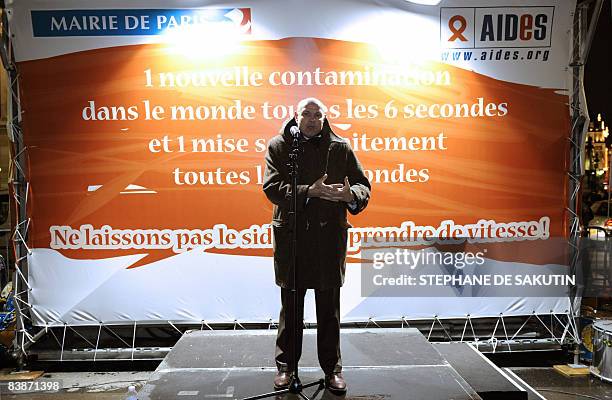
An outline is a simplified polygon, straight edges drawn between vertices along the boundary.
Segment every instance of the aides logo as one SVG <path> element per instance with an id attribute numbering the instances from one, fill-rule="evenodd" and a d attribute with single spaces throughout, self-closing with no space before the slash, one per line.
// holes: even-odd
<path id="1" fill-rule="evenodd" d="M 524 48 L 551 47 L 551 41 L 554 11 L 554 6 L 545 7 L 486 7 L 454 8 L 442 7 L 440 11 L 440 40 L 442 48 Z"/>

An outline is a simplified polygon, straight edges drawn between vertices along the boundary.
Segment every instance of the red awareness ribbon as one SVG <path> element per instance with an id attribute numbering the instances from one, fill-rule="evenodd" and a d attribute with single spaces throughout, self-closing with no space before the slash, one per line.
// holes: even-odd
<path id="1" fill-rule="evenodd" d="M 462 41 L 468 41 L 468 39 L 462 34 L 467 27 L 467 23 L 466 18 L 460 15 L 455 15 L 450 19 L 448 24 L 450 30 L 453 34 L 448 40 L 449 42 L 458 39 Z M 460 26 L 457 28 L 454 23 L 459 22 Z"/>

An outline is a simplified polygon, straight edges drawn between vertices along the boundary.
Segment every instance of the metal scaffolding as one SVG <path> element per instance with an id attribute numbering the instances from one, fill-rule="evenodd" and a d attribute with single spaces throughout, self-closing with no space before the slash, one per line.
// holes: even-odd
<path id="1" fill-rule="evenodd" d="M 251 323 L 236 321 L 224 324 L 210 324 L 205 321 L 198 323 L 180 323 L 176 321 L 166 321 L 156 324 L 148 323 L 114 326 L 100 323 L 96 326 L 73 326 L 66 324 L 62 327 L 43 327 L 45 336 L 40 339 L 40 346 L 34 351 L 39 362 L 96 361 L 138 361 L 163 359 L 180 337 L 187 331 L 200 330 L 235 330 L 276 329 L 276 323 L 271 320 L 267 323 Z M 436 315 L 431 319 L 410 319 L 403 317 L 393 321 L 372 319 L 359 323 L 342 323 L 343 328 L 417 328 L 431 342 L 455 342 L 472 343 L 482 352 L 497 353 L 559 349 L 579 341 L 579 331 L 572 313 L 568 310 L 565 314 L 551 313 L 516 316 L 474 317 L 467 315 L 463 318 L 440 318 Z M 304 323 L 305 328 L 313 328 L 315 324 Z"/>

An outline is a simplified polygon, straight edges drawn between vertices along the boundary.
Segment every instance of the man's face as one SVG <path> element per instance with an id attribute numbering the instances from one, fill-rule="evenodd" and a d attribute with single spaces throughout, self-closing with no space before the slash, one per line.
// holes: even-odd
<path id="1" fill-rule="evenodd" d="M 320 109 L 318 105 L 311 103 L 306 105 L 306 106 L 297 117 L 297 123 L 300 130 L 303 135 L 307 137 L 313 137 L 317 135 L 321 132 L 323 126 L 324 116 Z"/>

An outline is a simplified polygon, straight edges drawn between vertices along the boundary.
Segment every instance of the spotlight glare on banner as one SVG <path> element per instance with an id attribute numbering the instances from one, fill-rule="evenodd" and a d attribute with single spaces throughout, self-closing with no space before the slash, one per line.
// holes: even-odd
<path id="1" fill-rule="evenodd" d="M 235 54 L 240 50 L 241 44 L 241 34 L 232 23 L 207 23 L 183 25 L 166 29 L 163 35 L 164 41 L 168 46 L 167 50 L 170 54 L 183 56 L 190 59 L 201 60 L 207 60 L 218 59 L 221 57 Z"/>
<path id="2" fill-rule="evenodd" d="M 370 16 L 366 19 L 357 19 L 343 27 L 336 33 L 340 37 L 351 37 L 372 45 L 372 52 L 370 56 L 387 64 L 398 66 L 424 65 L 433 60 L 439 60 L 439 37 L 434 35 L 423 35 L 423 32 L 439 32 L 439 21 L 430 15 L 421 15 L 408 12 L 396 15 L 384 13 L 374 16 Z M 371 29 L 364 30 L 362 26 L 369 26 Z M 356 54 L 355 57 L 364 57 L 364 54 Z M 405 23 L 409 20 L 410 24 Z"/>
<path id="3" fill-rule="evenodd" d="M 394 35 L 373 35 L 373 39 L 374 45 L 381 59 L 388 63 L 401 66 L 424 65 L 433 60 L 437 60 L 438 56 L 438 43 L 430 39 L 423 39 L 416 41 L 406 41 L 406 37 L 414 37 L 411 31 L 411 36 L 405 36 L 400 34 Z M 417 18 L 414 19 L 413 25 L 419 26 L 418 30 L 428 31 L 433 23 L 429 18 Z"/>

